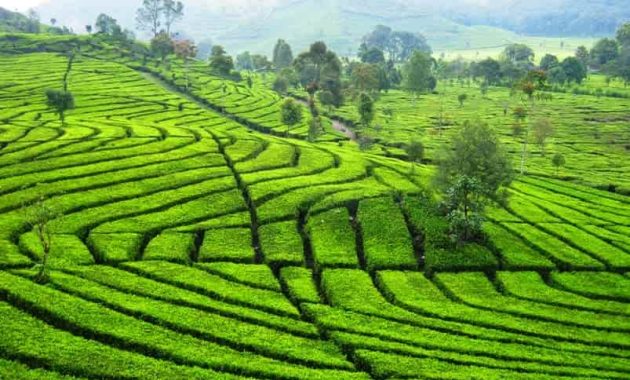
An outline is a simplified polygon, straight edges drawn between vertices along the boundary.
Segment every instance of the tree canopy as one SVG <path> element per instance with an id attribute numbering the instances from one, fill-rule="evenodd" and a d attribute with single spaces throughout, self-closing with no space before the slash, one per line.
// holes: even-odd
<path id="1" fill-rule="evenodd" d="M 422 34 L 403 31 L 394 31 L 389 27 L 382 25 L 377 25 L 373 31 L 363 37 L 362 43 L 365 47 L 365 51 L 367 52 L 374 48 L 387 53 L 388 59 L 395 62 L 403 62 L 409 59 L 414 52 L 418 51 L 430 54 L 432 51 L 425 38 Z"/>
<path id="2" fill-rule="evenodd" d="M 434 62 L 429 54 L 417 50 L 405 64 L 402 69 L 403 77 L 403 87 L 407 90 L 416 94 L 433 90 L 436 86 L 436 79 L 433 75 L 432 70 Z"/>

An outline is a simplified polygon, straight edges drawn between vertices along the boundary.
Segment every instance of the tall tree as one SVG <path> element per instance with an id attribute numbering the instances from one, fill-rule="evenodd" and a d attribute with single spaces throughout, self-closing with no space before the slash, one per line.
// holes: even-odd
<path id="1" fill-rule="evenodd" d="M 435 78 L 432 73 L 433 61 L 429 54 L 418 51 L 415 51 L 409 60 L 403 67 L 403 85 L 405 89 L 417 95 L 427 91 L 432 91 L 435 87 Z"/>
<path id="2" fill-rule="evenodd" d="M 616 39 L 619 45 L 623 47 L 626 46 L 630 46 L 630 23 L 623 23 L 618 29 L 616 33 Z"/>
<path id="3" fill-rule="evenodd" d="M 357 107 L 358 112 L 360 117 L 360 122 L 362 126 L 367 128 L 370 124 L 374 118 L 375 114 L 374 103 L 373 99 L 366 93 L 361 93 L 358 100 Z"/>
<path id="4" fill-rule="evenodd" d="M 559 61 L 558 59 L 555 55 L 547 54 L 542 58 L 540 65 L 540 68 L 543 70 L 548 71 L 555 67 L 559 66 Z"/>
<path id="5" fill-rule="evenodd" d="M 235 65 L 238 70 L 248 70 L 250 71 L 254 69 L 254 67 L 252 57 L 248 50 L 236 56 L 236 65 Z"/>
<path id="6" fill-rule="evenodd" d="M 289 44 L 283 39 L 279 39 L 274 47 L 272 61 L 273 65 L 276 70 L 280 70 L 284 68 L 290 67 L 293 61 L 293 55 L 292 50 Z"/>
<path id="7" fill-rule="evenodd" d="M 575 53 L 575 57 L 586 67 L 588 67 L 589 62 L 590 58 L 590 54 L 588 50 L 585 46 L 580 46 L 576 49 Z"/>
<path id="8" fill-rule="evenodd" d="M 55 214 L 51 208 L 45 203 L 43 198 L 40 198 L 36 203 L 29 207 L 25 208 L 26 217 L 41 246 L 41 254 L 42 252 L 41 262 L 37 265 L 38 271 L 34 278 L 37 283 L 42 284 L 48 283 L 50 279 L 48 267 L 49 258 L 52 245 L 52 236 L 49 227 L 49 223 L 55 218 Z"/>
<path id="9" fill-rule="evenodd" d="M 587 69 L 577 58 L 573 57 L 567 57 L 562 61 L 561 66 L 564 72 L 569 83 L 574 82 L 581 84 L 587 75 Z"/>
<path id="10" fill-rule="evenodd" d="M 95 24 L 97 32 L 98 33 L 113 35 L 121 31 L 121 29 L 117 22 L 117 20 L 110 16 L 102 13 L 97 17 Z"/>
<path id="11" fill-rule="evenodd" d="M 165 26 L 167 35 L 171 35 L 172 26 L 183 17 L 183 12 L 184 6 L 181 1 L 167 0 L 163 0 L 163 4 L 164 26 Z"/>
<path id="12" fill-rule="evenodd" d="M 496 135 L 488 125 L 480 123 L 472 123 L 466 122 L 454 137 L 449 145 L 444 147 L 441 153 L 435 180 L 438 187 L 443 192 L 452 232 L 460 242 L 472 240 L 479 236 L 481 229 L 481 220 L 480 215 L 483 210 L 483 201 L 488 200 L 500 200 L 503 193 L 499 191 L 511 183 L 513 174 L 510 161 Z"/>
<path id="13" fill-rule="evenodd" d="M 192 40 L 178 40 L 173 42 L 174 51 L 177 56 L 184 61 L 184 67 L 186 82 L 186 88 L 189 88 L 190 84 L 189 77 L 189 65 L 190 59 L 194 58 L 197 54 L 197 48 Z"/>
<path id="14" fill-rule="evenodd" d="M 155 37 L 157 37 L 160 31 L 162 13 L 164 9 L 164 5 L 162 0 L 143 0 L 142 7 L 138 8 L 136 14 L 136 20 L 138 29 L 148 31 Z"/>
<path id="15" fill-rule="evenodd" d="M 389 27 L 381 25 L 377 25 L 373 31 L 363 37 L 362 41 L 363 51 L 368 51 L 373 48 L 387 53 L 388 59 L 394 62 L 400 62 L 405 61 L 410 58 L 415 51 L 419 51 L 431 54 L 431 49 L 423 35 L 404 31 L 394 31 Z"/>
<path id="16" fill-rule="evenodd" d="M 210 66 L 213 72 L 219 75 L 225 76 L 229 75 L 234 68 L 234 63 L 232 57 L 228 55 L 223 47 L 219 45 L 212 46 L 212 50 L 210 60 Z"/>
<path id="17" fill-rule="evenodd" d="M 315 42 L 310 47 L 308 51 L 300 54 L 293 62 L 293 66 L 299 77 L 300 83 L 304 86 L 313 100 L 316 93 L 321 90 L 328 91 L 333 94 L 333 105 L 338 106 L 342 104 L 343 100 L 341 77 L 342 66 L 341 62 L 335 53 L 329 50 L 324 42 Z"/>
<path id="18" fill-rule="evenodd" d="M 281 107 L 281 122 L 287 126 L 286 135 L 288 136 L 290 129 L 294 126 L 300 123 L 302 119 L 302 109 L 301 105 L 296 102 L 291 98 L 287 98 L 284 102 Z"/>
<path id="19" fill-rule="evenodd" d="M 598 66 L 604 65 L 614 60 L 618 57 L 619 53 L 619 46 L 616 40 L 611 39 L 607 38 L 603 38 L 596 42 L 596 43 L 591 50 L 590 54 L 592 63 Z"/>
<path id="20" fill-rule="evenodd" d="M 359 51 L 359 57 L 363 63 L 378 64 L 385 64 L 385 59 L 383 51 L 376 47 L 367 48 L 367 44 L 363 43 Z"/>
<path id="21" fill-rule="evenodd" d="M 168 55 L 174 53 L 174 44 L 170 37 L 164 32 L 161 32 L 152 39 L 150 45 L 152 50 L 154 54 L 160 57 L 163 62 Z"/>
<path id="22" fill-rule="evenodd" d="M 379 90 L 380 85 L 379 70 L 378 66 L 372 64 L 358 63 L 353 66 L 351 74 L 351 78 L 354 89 L 358 92 L 374 92 Z"/>
<path id="23" fill-rule="evenodd" d="M 534 51 L 528 46 L 524 44 L 517 44 L 511 44 L 506 47 L 503 52 L 503 58 L 508 61 L 514 64 L 518 65 L 522 65 L 526 68 L 531 68 L 533 60 L 535 56 Z"/>
<path id="24" fill-rule="evenodd" d="M 546 118 L 541 118 L 536 121 L 533 126 L 533 130 L 534 138 L 536 142 L 540 147 L 541 151 L 541 155 L 544 157 L 546 153 L 545 149 L 545 145 L 548 138 L 552 136 L 554 132 L 554 128 L 552 123 L 550 119 Z"/>
<path id="25" fill-rule="evenodd" d="M 412 163 L 412 173 L 415 173 L 415 168 L 416 164 L 421 163 L 424 157 L 424 153 L 425 149 L 423 143 L 417 140 L 412 140 L 406 148 L 406 153 L 408 158 Z"/>

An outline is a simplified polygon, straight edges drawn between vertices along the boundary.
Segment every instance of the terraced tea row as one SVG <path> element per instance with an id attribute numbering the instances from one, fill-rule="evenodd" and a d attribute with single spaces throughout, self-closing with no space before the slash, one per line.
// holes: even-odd
<path id="1" fill-rule="evenodd" d="M 416 272 L 378 271 L 372 279 L 366 272 L 350 269 L 329 269 L 314 277 L 310 270 L 286 266 L 275 276 L 267 266 L 223 263 L 201 264 L 192 267 L 156 261 L 124 264 L 117 268 L 102 266 L 67 267 L 54 273 L 48 287 L 31 283 L 28 271 L 0 272 L 0 290 L 3 318 L 12 325 L 8 337 L 2 341 L 2 356 L 34 366 L 52 369 L 67 375 L 110 376 L 121 371 L 129 375 L 213 378 L 244 376 L 260 378 L 352 378 L 416 376 L 450 378 L 465 377 L 471 369 L 490 378 L 628 378 L 628 370 L 628 286 L 630 279 L 621 275 L 588 273 L 591 282 L 612 281 L 620 289 L 614 300 L 585 295 L 571 283 L 591 290 L 580 274 L 561 274 L 545 280 L 533 272 L 499 272 L 493 280 L 480 273 L 437 275 L 431 280 Z M 84 360 L 69 360 L 79 349 L 86 355 L 99 352 L 103 365 L 86 366 Z M 540 292 L 556 295 L 541 301 Z M 121 369 L 123 360 L 135 365 Z"/>

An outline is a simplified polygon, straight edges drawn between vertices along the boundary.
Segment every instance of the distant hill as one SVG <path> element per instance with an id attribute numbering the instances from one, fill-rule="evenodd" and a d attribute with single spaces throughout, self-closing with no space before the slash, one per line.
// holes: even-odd
<path id="1" fill-rule="evenodd" d="M 56 27 L 52 27 L 41 23 L 36 19 L 32 19 L 18 12 L 14 12 L 0 7 L 0 33 L 39 33 L 68 34 L 69 30 Z"/>
<path id="2" fill-rule="evenodd" d="M 395 29 L 423 33 L 435 51 L 445 51 L 474 56 L 494 53 L 503 45 L 513 42 L 526 42 L 544 52 L 550 46 L 568 45 L 567 52 L 548 50 L 558 54 L 569 54 L 579 44 L 592 42 L 584 37 L 611 35 L 620 23 L 630 19 L 630 8 L 625 0 L 472 0 L 212 0 L 185 0 L 185 16 L 177 28 L 182 35 L 189 36 L 198 41 L 210 40 L 224 45 L 231 54 L 247 50 L 258 53 L 269 54 L 277 38 L 284 38 L 292 44 L 295 51 L 303 50 L 314 40 L 323 40 L 343 56 L 356 51 L 361 37 L 379 23 Z M 124 28 L 135 29 L 134 13 L 141 4 L 140 0 L 111 0 L 105 3 L 98 0 L 50 0 L 37 7 L 43 21 L 53 17 L 77 32 L 83 32 L 86 24 L 92 24 L 99 13 L 106 13 L 116 18 Z M 544 37 L 544 40 L 528 38 L 532 36 Z M 583 38 L 578 41 L 566 41 L 577 37 Z M 138 31 L 138 38 L 147 37 Z"/>

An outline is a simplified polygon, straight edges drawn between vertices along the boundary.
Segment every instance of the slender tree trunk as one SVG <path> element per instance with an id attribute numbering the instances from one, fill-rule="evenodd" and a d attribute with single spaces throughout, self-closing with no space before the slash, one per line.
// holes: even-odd
<path id="1" fill-rule="evenodd" d="M 520 173 L 522 176 L 525 172 L 525 165 L 527 152 L 528 140 L 529 127 L 527 127 L 526 130 L 523 142 L 522 149 L 521 158 L 520 169 Z"/>

